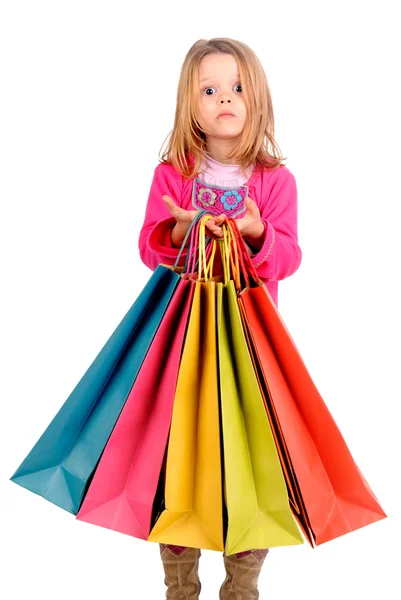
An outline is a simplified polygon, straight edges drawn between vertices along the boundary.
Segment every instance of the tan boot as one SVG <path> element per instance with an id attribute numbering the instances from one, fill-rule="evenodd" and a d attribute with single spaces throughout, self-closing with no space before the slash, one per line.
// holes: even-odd
<path id="1" fill-rule="evenodd" d="M 168 546 L 160 543 L 160 552 L 165 574 L 165 578 L 164 582 L 167 587 L 166 594 L 166 599 L 183 600 L 198 600 L 201 586 L 198 574 L 199 560 L 201 554 L 200 549 L 194 548 L 186 548 L 178 546 Z"/>
<path id="2" fill-rule="evenodd" d="M 259 592 L 257 587 L 259 575 L 269 549 L 248 551 L 237 554 L 229 555 L 223 554 L 224 562 L 227 574 L 224 582 L 220 589 L 220 600 L 257 600 L 259 597 Z"/>

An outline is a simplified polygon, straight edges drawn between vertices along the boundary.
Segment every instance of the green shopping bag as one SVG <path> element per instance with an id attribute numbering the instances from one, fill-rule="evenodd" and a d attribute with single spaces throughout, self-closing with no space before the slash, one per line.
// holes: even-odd
<path id="1" fill-rule="evenodd" d="M 252 549 L 303 544 L 304 540 L 290 509 L 286 485 L 279 458 L 245 337 L 238 304 L 236 287 L 233 278 L 229 279 L 230 262 L 233 274 L 237 278 L 238 270 L 231 255 L 232 247 L 227 237 L 222 245 L 222 251 L 225 283 L 217 283 L 217 330 L 225 478 L 225 496 L 228 515 L 228 526 L 225 547 L 226 555 Z"/>

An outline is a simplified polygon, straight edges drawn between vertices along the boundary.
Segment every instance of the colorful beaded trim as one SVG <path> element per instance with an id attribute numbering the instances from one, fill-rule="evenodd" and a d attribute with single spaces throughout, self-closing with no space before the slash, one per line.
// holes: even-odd
<path id="1" fill-rule="evenodd" d="M 240 214 L 246 210 L 244 199 L 249 193 L 249 189 L 246 185 L 232 188 L 208 183 L 195 176 L 192 189 L 192 205 L 198 210 L 207 210 L 214 215 L 218 215 L 224 213 L 230 217 L 234 217 Z"/>

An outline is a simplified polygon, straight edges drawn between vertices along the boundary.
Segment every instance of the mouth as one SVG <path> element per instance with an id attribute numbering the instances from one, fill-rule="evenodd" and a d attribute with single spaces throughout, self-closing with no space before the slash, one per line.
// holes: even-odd
<path id="1" fill-rule="evenodd" d="M 220 113 L 222 114 L 218 115 L 218 118 L 233 118 L 236 116 L 231 113 Z"/>

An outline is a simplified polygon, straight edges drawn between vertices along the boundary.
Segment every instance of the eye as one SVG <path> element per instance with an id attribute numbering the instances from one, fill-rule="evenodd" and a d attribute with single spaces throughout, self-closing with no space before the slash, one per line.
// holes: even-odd
<path id="1" fill-rule="evenodd" d="M 203 90 L 204 93 L 205 91 L 206 95 L 214 95 L 212 94 L 207 93 L 209 89 L 210 90 L 216 89 L 212 87 L 208 87 Z M 241 89 L 240 91 L 242 91 L 242 85 L 243 84 L 237 83 L 234 87 L 234 88 L 239 86 Z"/>

